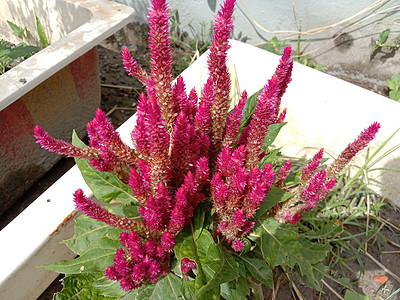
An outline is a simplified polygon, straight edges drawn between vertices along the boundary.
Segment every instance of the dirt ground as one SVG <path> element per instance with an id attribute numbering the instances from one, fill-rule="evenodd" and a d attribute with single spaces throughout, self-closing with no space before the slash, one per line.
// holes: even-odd
<path id="1" fill-rule="evenodd" d="M 140 83 L 128 76 L 123 66 L 120 54 L 122 47 L 127 46 L 134 57 L 142 67 L 149 70 L 148 34 L 148 26 L 133 23 L 128 26 L 101 43 L 98 47 L 100 66 L 100 73 L 102 86 L 101 90 L 102 94 L 101 108 L 105 111 L 116 128 L 135 113 L 138 99 L 140 94 L 143 90 Z M 382 227 L 380 233 L 388 240 L 385 246 L 382 238 L 378 239 L 382 242 L 369 247 L 368 252 L 376 261 L 365 255 L 361 254 L 365 270 L 364 277 L 361 273 L 359 263 L 353 260 L 348 262 L 350 268 L 355 269 L 355 274 L 346 269 L 335 268 L 335 276 L 340 277 L 344 275 L 358 281 L 355 287 L 356 290 L 370 296 L 371 300 L 378 300 L 385 299 L 392 293 L 400 288 L 400 281 L 389 274 L 385 268 L 400 276 L 400 235 L 399 222 L 399 212 L 387 205 L 383 210 L 383 215 L 388 222 L 393 223 L 394 227 L 389 225 Z M 73 165 L 73 159 L 62 159 L 49 173 L 22 197 L 21 201 L 16 202 L 20 204 L 1 220 L 0 224 L 1 228 L 35 199 L 42 192 Z M 334 293 L 339 293 L 343 298 L 344 288 L 337 284 L 327 279 L 326 283 L 336 292 L 333 292 L 324 284 L 324 293 L 317 293 L 307 288 L 298 280 L 292 288 L 298 292 L 293 293 L 285 277 L 282 278 L 276 299 L 284 300 L 291 299 L 341 299 Z M 37 299 L 43 300 L 52 299 L 53 293 L 59 290 L 61 286 L 58 277 L 51 287 Z M 178 58 L 180 62 L 190 60 L 191 53 L 189 49 L 183 49 L 177 46 L 174 50 L 173 55 Z M 380 275 L 386 275 L 390 278 L 384 285 L 374 281 L 374 277 Z M 273 292 L 265 288 L 265 299 L 271 299 Z M 175 66 L 176 71 L 175 76 L 182 72 L 182 62 L 179 66 Z M 400 293 L 390 299 L 400 299 Z M 359 229 L 354 228 L 354 233 Z M 386 92 L 381 90 L 382 95 Z"/>

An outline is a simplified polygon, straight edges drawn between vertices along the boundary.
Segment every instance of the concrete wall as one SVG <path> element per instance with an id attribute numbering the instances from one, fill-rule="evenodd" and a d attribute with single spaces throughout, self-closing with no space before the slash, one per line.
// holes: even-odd
<path id="1" fill-rule="evenodd" d="M 234 38 L 253 44 L 260 44 L 276 36 L 282 39 L 287 38 L 291 41 L 292 46 L 296 47 L 298 31 L 302 30 L 300 49 L 319 63 L 329 67 L 327 72 L 334 75 L 381 93 L 385 91 L 386 81 L 394 73 L 400 73 L 400 51 L 372 54 L 372 45 L 384 29 L 391 28 L 391 34 L 388 41 L 400 39 L 400 0 L 340 0 L 336 1 L 324 0 L 283 0 L 279 1 L 265 0 L 237 0 L 237 5 L 235 13 L 235 23 Z M 195 33 L 199 35 L 203 31 L 207 36 L 209 25 L 223 1 L 219 0 L 169 0 L 171 10 L 177 9 L 179 14 L 180 29 L 191 33 L 190 25 L 195 29 Z M 142 23 L 146 22 L 147 8 L 150 4 L 150 0 L 113 0 L 134 7 L 137 13 L 136 20 Z M 310 31 L 320 27 L 325 27 L 318 33 Z M 339 22 L 337 26 L 329 27 Z"/>

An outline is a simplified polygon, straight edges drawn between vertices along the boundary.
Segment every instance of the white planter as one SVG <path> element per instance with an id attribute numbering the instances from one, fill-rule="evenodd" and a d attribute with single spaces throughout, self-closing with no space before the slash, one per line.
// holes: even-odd
<path id="1" fill-rule="evenodd" d="M 400 110 L 400 104 L 338 79 L 295 63 L 293 79 L 283 100 L 283 107 L 288 107 L 288 123 L 281 132 L 282 138 L 277 141 L 277 146 L 282 146 L 285 153 L 294 154 L 302 153 L 303 147 L 323 147 L 337 153 L 358 135 L 360 131 L 374 121 L 382 122 L 382 127 L 375 145 L 389 136 L 399 125 L 398 117 Z M 59 260 L 72 258 L 72 253 L 68 252 L 65 245 L 58 245 L 58 241 L 72 237 L 72 221 L 61 222 L 73 212 L 72 192 L 81 187 L 86 194 L 91 195 L 75 166 L 4 229 L 0 233 L 0 239 L 2 246 L 2 254 L 0 258 L 0 294 L 6 299 L 27 299 L 40 294 L 57 274 L 43 270 L 39 270 L 34 266 Z M 271 75 L 278 62 L 279 57 L 248 45 L 231 40 L 232 46 L 229 52 L 229 61 L 234 63 L 241 88 L 246 88 L 250 94 L 260 89 Z M 200 84 L 206 82 L 207 74 L 206 64 L 207 53 L 182 73 L 188 89 L 194 86 L 200 89 Z M 135 115 L 118 129 L 125 141 L 130 144 L 130 135 L 135 123 Z M 385 163 L 399 162 L 399 154 L 395 154 Z M 400 135 L 391 142 L 391 145 L 400 143 Z M 48 235 L 56 229 L 56 233 L 51 236 Z"/>
<path id="2" fill-rule="evenodd" d="M 37 15 L 43 26 L 50 45 L 4 74 L 0 76 L 0 148 L 4 151 L 0 151 L 0 216 L 31 185 L 54 165 L 59 158 L 53 154 L 43 152 L 32 137 L 34 125 L 38 124 L 55 137 L 66 140 L 70 139 L 72 129 L 76 129 L 81 136 L 85 131 L 86 123 L 92 119 L 95 111 L 100 104 L 101 94 L 98 57 L 96 45 L 120 29 L 133 19 L 134 9 L 107 0 L 8 0 L 0 2 L 0 38 L 10 41 L 16 44 L 22 41 L 13 34 L 6 21 L 11 21 L 21 27 L 27 27 L 31 34 L 38 39 L 35 15 Z"/>

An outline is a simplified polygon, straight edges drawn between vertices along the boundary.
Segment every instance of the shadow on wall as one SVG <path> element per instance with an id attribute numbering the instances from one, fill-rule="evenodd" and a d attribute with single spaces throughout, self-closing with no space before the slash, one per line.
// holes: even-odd
<path id="1" fill-rule="evenodd" d="M 15 42 L 20 42 L 13 34 L 6 21 L 8 20 L 8 16 L 12 16 L 12 22 L 21 27 L 27 27 L 35 40 L 37 45 L 41 45 L 40 41 L 36 33 L 36 22 L 35 15 L 38 17 L 44 29 L 50 44 L 68 34 L 85 23 L 90 19 L 90 11 L 87 9 L 62 0 L 57 0 L 55 5 L 51 4 L 45 1 L 33 1 L 33 8 L 31 2 L 18 0 L 11 0 L 0 6 L 3 8 L 0 14 L 0 27 L 2 35 L 4 34 L 6 39 Z"/>

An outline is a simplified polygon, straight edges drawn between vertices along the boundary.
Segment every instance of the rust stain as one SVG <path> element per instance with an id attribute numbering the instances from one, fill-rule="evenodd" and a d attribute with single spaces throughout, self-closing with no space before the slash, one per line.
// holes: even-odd
<path id="1" fill-rule="evenodd" d="M 75 210 L 73 211 L 65 218 L 64 219 L 57 227 L 53 232 L 49 234 L 49 236 L 53 236 L 54 234 L 58 232 L 59 229 L 65 225 L 66 225 L 66 223 L 70 220 L 76 215 L 77 211 Z"/>

